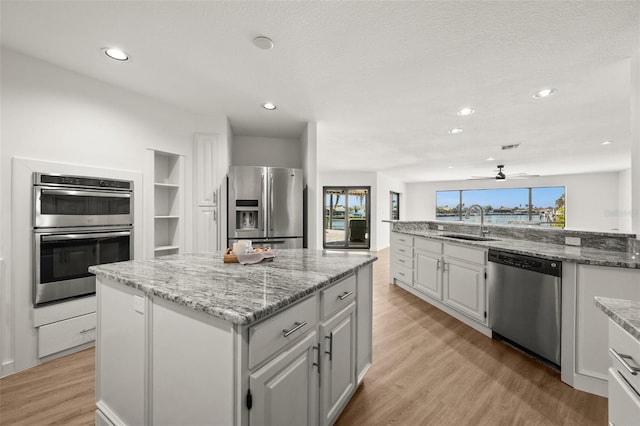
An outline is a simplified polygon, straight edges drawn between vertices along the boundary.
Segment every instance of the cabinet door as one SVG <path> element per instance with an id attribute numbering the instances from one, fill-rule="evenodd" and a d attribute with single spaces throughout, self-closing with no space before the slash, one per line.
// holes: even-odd
<path id="1" fill-rule="evenodd" d="M 200 252 L 209 252 L 218 250 L 217 225 L 217 212 L 216 207 L 198 207 L 196 213 L 196 227 L 197 231 L 195 235 L 195 251 Z"/>
<path id="2" fill-rule="evenodd" d="M 440 268 L 441 262 L 441 256 L 440 256 L 419 250 L 415 250 L 415 287 L 424 293 L 439 300 L 442 300 L 442 276 Z"/>
<path id="3" fill-rule="evenodd" d="M 321 366 L 321 390 L 320 401 L 322 425 L 332 424 L 348 401 L 356 386 L 355 349 L 355 302 L 344 309 L 325 322 L 321 324 L 321 349 L 323 354 Z"/>
<path id="4" fill-rule="evenodd" d="M 485 308 L 486 292 L 485 267 L 444 257 L 444 302 L 448 305 L 464 314 L 485 324 L 486 324 Z"/>
<path id="5" fill-rule="evenodd" d="M 252 407 L 250 411 L 250 422 L 251 426 L 264 425 L 283 426 L 316 425 L 318 417 L 317 412 L 318 389 L 317 372 L 315 365 L 319 355 L 316 349 L 317 335 L 314 330 L 300 341 L 282 353 L 262 368 L 250 375 L 250 391 L 252 395 Z"/>
<path id="6" fill-rule="evenodd" d="M 196 195 L 196 201 L 198 205 L 217 206 L 217 172 L 215 168 L 216 161 L 217 139 L 217 135 L 207 134 L 199 134 L 195 136 L 194 156 L 196 175 L 195 179 Z"/>

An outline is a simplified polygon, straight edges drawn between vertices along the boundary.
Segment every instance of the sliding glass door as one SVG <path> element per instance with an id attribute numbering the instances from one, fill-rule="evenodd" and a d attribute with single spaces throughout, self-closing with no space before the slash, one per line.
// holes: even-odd
<path id="1" fill-rule="evenodd" d="M 359 187 L 346 186 L 342 187 L 323 187 L 324 198 L 323 205 L 324 219 L 323 248 L 370 248 L 370 205 L 369 201 L 370 187 Z"/>

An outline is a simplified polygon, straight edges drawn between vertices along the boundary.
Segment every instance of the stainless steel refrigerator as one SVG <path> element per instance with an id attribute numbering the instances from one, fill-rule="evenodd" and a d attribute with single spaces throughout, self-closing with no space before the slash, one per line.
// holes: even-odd
<path id="1" fill-rule="evenodd" d="M 267 167 L 231 166 L 228 177 L 228 227 L 227 231 L 228 239 L 228 247 L 232 247 L 233 243 L 240 239 L 251 239 L 254 246 L 268 245 L 274 248 L 303 248 L 303 173 L 301 169 Z"/>

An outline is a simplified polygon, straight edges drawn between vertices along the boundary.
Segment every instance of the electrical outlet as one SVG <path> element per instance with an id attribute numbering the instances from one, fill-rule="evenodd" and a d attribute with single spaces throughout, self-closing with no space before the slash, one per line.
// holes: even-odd
<path id="1" fill-rule="evenodd" d="M 145 303 L 144 305 L 145 298 L 140 296 L 134 295 L 134 300 L 133 306 L 135 311 L 140 313 L 143 314 L 145 313 Z"/>
<path id="2" fill-rule="evenodd" d="M 437 225 L 437 229 L 440 231 L 443 231 L 444 230 L 444 226 L 442 225 Z"/>
<path id="3" fill-rule="evenodd" d="M 581 246 L 581 239 L 578 237 L 565 237 L 565 243 L 566 245 L 575 246 Z"/>

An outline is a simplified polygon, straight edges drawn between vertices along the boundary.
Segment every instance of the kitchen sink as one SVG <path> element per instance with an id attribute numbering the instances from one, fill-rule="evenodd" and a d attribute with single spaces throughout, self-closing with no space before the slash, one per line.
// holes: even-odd
<path id="1" fill-rule="evenodd" d="M 461 240 L 476 241 L 495 241 L 498 239 L 485 237 L 471 235 L 459 234 L 444 234 L 443 237 L 452 238 Z"/>

